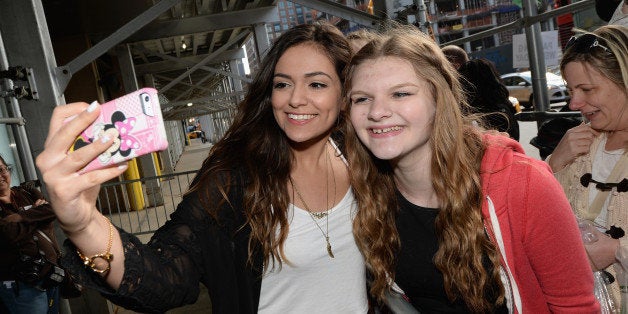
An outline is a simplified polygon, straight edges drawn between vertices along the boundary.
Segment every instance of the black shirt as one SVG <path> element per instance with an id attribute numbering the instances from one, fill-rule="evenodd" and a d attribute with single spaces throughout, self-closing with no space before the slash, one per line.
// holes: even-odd
<path id="1" fill-rule="evenodd" d="M 401 248 L 398 255 L 395 280 L 409 298 L 412 305 L 422 313 L 465 313 L 469 312 L 463 300 L 459 297 L 455 302 L 451 302 L 445 293 L 442 273 L 438 270 L 433 262 L 434 256 L 438 249 L 438 243 L 435 231 L 434 222 L 439 209 L 421 207 L 411 203 L 399 193 L 397 193 L 399 208 L 396 223 L 401 241 Z M 508 313 L 507 307 L 504 305 L 494 309 L 494 313 Z"/>

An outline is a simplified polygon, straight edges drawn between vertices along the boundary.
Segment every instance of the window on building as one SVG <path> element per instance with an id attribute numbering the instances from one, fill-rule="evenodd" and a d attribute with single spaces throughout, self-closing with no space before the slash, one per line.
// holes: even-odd
<path id="1" fill-rule="evenodd" d="M 458 10 L 458 6 L 456 1 L 453 1 L 449 2 L 439 2 L 437 5 L 437 10 L 439 14 L 444 15 L 451 14 L 451 12 L 454 12 Z"/>

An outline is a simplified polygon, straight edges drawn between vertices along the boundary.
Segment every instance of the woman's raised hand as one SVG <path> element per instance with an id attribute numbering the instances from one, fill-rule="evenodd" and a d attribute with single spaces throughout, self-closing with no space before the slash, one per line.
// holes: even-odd
<path id="1" fill-rule="evenodd" d="M 576 157 L 588 153 L 593 140 L 599 133 L 585 123 L 570 129 L 566 132 L 559 143 L 554 150 L 548 162 L 553 172 L 557 172 L 575 160 Z"/>
<path id="2" fill-rule="evenodd" d="M 75 151 L 68 151 L 76 138 L 97 118 L 100 111 L 99 105 L 95 102 L 90 105 L 86 103 L 74 103 L 66 105 L 57 106 L 52 115 L 48 135 L 44 145 L 44 151 L 36 157 L 36 163 L 41 173 L 47 189 L 51 203 L 61 227 L 66 233 L 70 234 L 82 231 L 100 215 L 96 209 L 96 200 L 99 192 L 100 184 L 121 174 L 127 168 L 126 164 L 79 174 L 80 170 L 101 153 L 111 146 L 113 139 L 97 140 L 90 144 Z"/>

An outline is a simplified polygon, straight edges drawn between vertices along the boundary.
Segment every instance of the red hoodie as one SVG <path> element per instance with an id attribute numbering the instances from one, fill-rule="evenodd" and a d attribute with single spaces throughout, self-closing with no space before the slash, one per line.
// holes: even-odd
<path id="1" fill-rule="evenodd" d="M 516 313 L 600 313 L 600 307 L 593 293 L 593 276 L 581 238 L 577 223 L 563 190 L 552 174 L 551 170 L 544 162 L 526 156 L 520 143 L 502 136 L 485 135 L 484 139 L 487 145 L 486 151 L 483 157 L 481 170 L 482 188 L 485 201 L 482 206 L 482 212 L 487 230 L 495 243 L 502 242 L 502 266 L 512 274 L 510 278 L 512 290 L 518 290 L 520 298 L 512 297 L 518 305 Z M 491 221 L 490 204 L 494 205 L 495 218 L 499 225 Z"/>

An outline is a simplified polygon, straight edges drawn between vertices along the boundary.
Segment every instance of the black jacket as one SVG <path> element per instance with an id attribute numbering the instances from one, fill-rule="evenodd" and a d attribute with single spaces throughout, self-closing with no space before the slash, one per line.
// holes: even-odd
<path id="1" fill-rule="evenodd" d="M 78 282 L 97 290 L 113 302 L 134 311 L 157 313 L 196 302 L 199 292 L 199 283 L 203 283 L 208 289 L 212 304 L 212 313 L 257 313 L 261 287 L 261 279 L 263 263 L 261 254 L 255 254 L 253 265 L 248 263 L 248 244 L 251 230 L 245 223 L 243 208 L 243 181 L 241 175 L 234 174 L 234 178 L 231 182 L 228 196 L 230 202 L 221 204 L 217 211 L 219 219 L 214 219 L 200 203 L 199 196 L 196 192 L 185 196 L 168 222 L 155 233 L 147 245 L 142 244 L 137 238 L 123 231 L 120 231 L 125 253 L 125 271 L 119 291 L 112 291 L 101 278 L 85 268 L 76 254 L 67 254 L 62 263 L 75 275 Z M 66 241 L 69 251 L 75 251 L 71 243 Z M 219 193 L 214 186 L 208 190 Z"/>
<path id="2" fill-rule="evenodd" d="M 39 206 L 33 206 L 36 201 L 44 198 L 40 191 L 34 188 L 25 186 L 11 187 L 12 193 L 12 203 L 6 203 L 0 202 L 0 253 L 0 280 L 24 280 L 17 275 L 21 266 L 28 266 L 20 260 L 21 255 L 34 259 L 40 257 L 39 251 L 44 252 L 43 256 L 50 262 L 42 266 L 38 272 L 41 277 L 48 272 L 53 263 L 57 263 L 59 251 L 53 228 L 53 221 L 57 218 L 49 204 L 43 204 Z M 20 221 L 16 222 L 6 217 L 16 214 L 20 216 Z M 36 230 L 41 230 L 52 242 L 46 239 Z"/>

